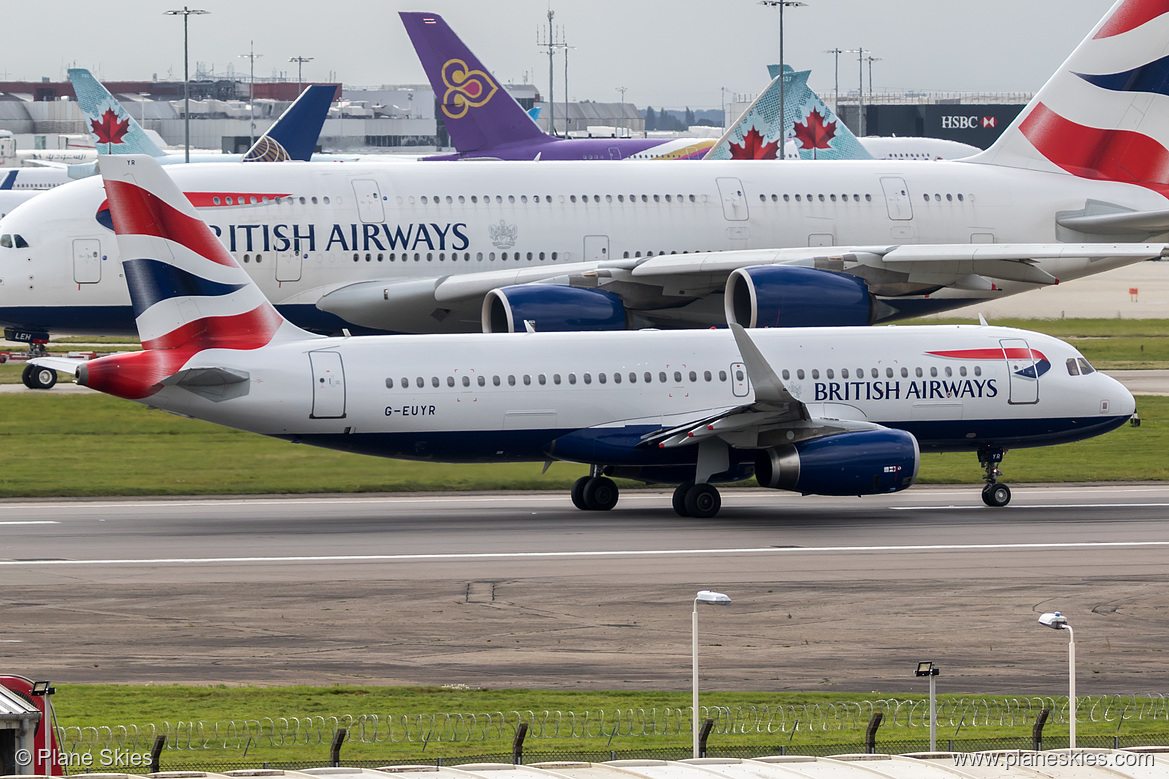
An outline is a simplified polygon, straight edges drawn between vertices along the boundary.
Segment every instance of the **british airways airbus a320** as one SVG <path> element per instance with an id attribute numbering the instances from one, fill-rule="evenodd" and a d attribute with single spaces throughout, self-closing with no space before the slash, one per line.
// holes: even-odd
<path id="1" fill-rule="evenodd" d="M 1169 97 L 1157 91 L 1169 67 L 1161 57 L 1169 39 L 1169 0 L 1124 0 L 1096 27 L 991 149 L 962 161 L 706 161 L 700 164 L 641 162 L 499 162 L 479 164 L 277 164 L 185 166 L 172 174 L 223 243 L 281 313 L 299 326 L 318 331 L 437 332 L 522 330 L 532 321 L 538 331 L 692 327 L 738 323 L 747 326 L 863 325 L 934 312 L 1050 285 L 1163 254 L 1169 229 L 1169 171 L 1157 161 L 1169 157 Z M 100 181 L 80 182 L 44 194 L 0 220 L 0 290 L 0 322 L 33 336 L 56 330 L 99 333 L 133 332 L 133 317 Z"/>
<path id="2" fill-rule="evenodd" d="M 234 260 L 165 171 L 148 156 L 106 158 L 100 164 L 144 351 L 75 364 L 60 358 L 37 358 L 37 365 L 72 371 L 85 386 L 183 415 L 302 443 L 386 457 L 463 462 L 567 460 L 593 466 L 572 490 L 573 503 L 584 510 L 610 510 L 619 496 L 611 475 L 678 485 L 673 503 L 680 515 L 712 517 L 722 504 L 714 483 L 756 476 L 764 486 L 809 494 L 860 495 L 894 492 L 914 484 L 922 451 L 975 451 L 986 469 L 985 503 L 1002 507 L 1010 500 L 1010 488 L 998 481 L 998 463 L 1006 449 L 1076 441 L 1114 429 L 1134 413 L 1134 399 L 1120 383 L 1095 371 L 1074 348 L 1051 337 L 1014 329 L 978 326 L 787 329 L 721 331 L 323 337 L 304 332 L 285 320 Z"/>

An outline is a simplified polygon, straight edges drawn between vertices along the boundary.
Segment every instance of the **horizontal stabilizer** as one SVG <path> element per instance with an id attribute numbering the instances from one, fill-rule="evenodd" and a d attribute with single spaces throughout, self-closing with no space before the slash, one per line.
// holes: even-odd
<path id="1" fill-rule="evenodd" d="M 1107 235 L 1111 234 L 1142 233 L 1157 234 L 1169 231 L 1169 208 L 1147 211 L 1132 211 L 1103 214 L 1065 216 L 1057 218 L 1057 222 L 1062 226 L 1082 233 Z"/>
<path id="2" fill-rule="evenodd" d="M 218 367 L 183 369 L 159 382 L 163 386 L 176 386 L 216 402 L 248 394 L 250 376 L 248 372 Z"/>

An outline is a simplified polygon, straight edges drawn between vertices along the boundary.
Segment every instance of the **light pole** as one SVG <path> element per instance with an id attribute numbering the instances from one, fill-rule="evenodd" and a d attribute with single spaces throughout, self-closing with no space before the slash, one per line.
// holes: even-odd
<path id="1" fill-rule="evenodd" d="M 834 74 L 835 82 L 834 91 L 834 111 L 839 117 L 839 55 L 845 51 L 838 48 L 833 48 L 835 49 L 827 50 L 823 53 L 830 53 L 834 55 Z"/>
<path id="2" fill-rule="evenodd" d="M 929 678 L 930 720 L 930 753 L 936 752 L 936 700 L 935 677 L 939 675 L 941 670 L 930 661 L 919 662 L 915 671 L 915 676 L 920 677 L 925 676 Z"/>
<path id="3" fill-rule="evenodd" d="M 1069 635 L 1069 749 L 1076 749 L 1076 708 L 1075 675 L 1075 652 L 1074 633 L 1066 618 L 1059 611 L 1052 613 L 1045 613 L 1040 616 L 1038 621 L 1047 627 L 1058 630 L 1067 630 Z"/>
<path id="4" fill-rule="evenodd" d="M 692 623 L 692 719 L 693 741 L 693 758 L 699 758 L 699 731 L 698 716 L 699 708 L 698 679 L 698 603 L 717 605 L 728 605 L 732 602 L 728 596 L 722 593 L 706 590 L 698 592 L 693 602 Z"/>
<path id="5" fill-rule="evenodd" d="M 249 41 L 249 53 L 237 55 L 241 58 L 248 58 L 250 62 L 249 85 L 249 104 L 250 126 L 250 145 L 254 145 L 255 141 L 254 97 L 254 62 L 257 57 L 264 55 L 254 53 L 254 41 Z"/>
<path id="6" fill-rule="evenodd" d="M 857 136 L 862 138 L 865 134 L 864 95 L 864 56 L 867 50 L 861 48 L 845 50 L 845 53 L 858 53 L 858 129 Z"/>
<path id="7" fill-rule="evenodd" d="M 298 63 L 298 96 L 302 90 L 303 92 L 302 80 L 302 68 L 304 63 L 313 61 L 314 57 L 295 56 L 297 57 L 290 57 L 288 61 Z"/>
<path id="8" fill-rule="evenodd" d="M 185 162 L 190 162 L 189 106 L 188 45 L 188 20 L 190 15 L 205 15 L 211 12 L 199 9 L 190 9 L 186 5 L 180 10 L 166 10 L 163 15 L 183 16 L 184 46 L 184 116 L 185 138 Z"/>
<path id="9" fill-rule="evenodd" d="M 869 55 L 866 59 L 868 66 L 868 88 L 870 99 L 874 93 L 872 78 L 872 64 L 876 61 L 882 61 L 883 58 L 876 57 Z"/>
<path id="10" fill-rule="evenodd" d="M 787 133 L 786 122 L 784 56 L 784 7 L 800 7 L 808 5 L 798 0 L 758 0 L 758 4 L 767 7 L 777 7 L 779 11 L 779 59 L 780 81 L 780 125 L 781 129 L 780 150 L 777 159 L 782 160 L 786 158 L 786 143 Z"/>

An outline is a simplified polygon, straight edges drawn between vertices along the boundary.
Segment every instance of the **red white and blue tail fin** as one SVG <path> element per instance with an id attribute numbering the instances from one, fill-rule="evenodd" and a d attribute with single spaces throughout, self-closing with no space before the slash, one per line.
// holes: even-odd
<path id="1" fill-rule="evenodd" d="M 88 364 L 84 379 L 85 385 L 124 397 L 143 398 L 158 390 L 160 381 L 180 370 L 195 354 L 211 349 L 254 350 L 279 341 L 315 338 L 284 320 L 217 238 L 156 160 L 146 155 L 102 156 L 100 166 L 138 330 L 145 350 L 139 354 L 99 359 Z"/>
<path id="2" fill-rule="evenodd" d="M 1137 184 L 1169 196 L 1169 0 L 1119 0 L 989 150 L 968 159 L 975 162 L 1066 173 L 1077 177 Z"/>

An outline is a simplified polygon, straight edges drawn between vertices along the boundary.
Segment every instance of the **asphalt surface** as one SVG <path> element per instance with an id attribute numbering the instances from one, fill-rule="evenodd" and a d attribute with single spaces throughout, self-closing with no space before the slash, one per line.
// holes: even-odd
<path id="1" fill-rule="evenodd" d="M 1016 487 L 1012 505 L 998 510 L 982 506 L 976 487 L 915 488 L 898 495 L 858 499 L 808 498 L 756 489 L 725 490 L 724 512 L 714 520 L 678 519 L 662 491 L 628 492 L 612 513 L 581 513 L 555 493 L 186 500 L 0 501 L 0 666 L 58 682 L 463 684 L 496 688 L 689 689 L 691 602 L 698 588 L 725 591 L 734 601 L 730 607 L 704 607 L 699 615 L 703 686 L 709 689 L 922 692 L 911 672 L 917 661 L 931 659 L 943 668 L 938 691 L 1057 695 L 1066 690 L 1066 638 L 1037 624 L 1039 613 L 1061 609 L 1076 628 L 1080 694 L 1162 691 L 1169 687 L 1166 616 L 1169 610 L 1169 485 Z"/>

